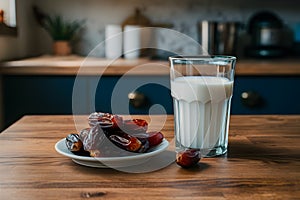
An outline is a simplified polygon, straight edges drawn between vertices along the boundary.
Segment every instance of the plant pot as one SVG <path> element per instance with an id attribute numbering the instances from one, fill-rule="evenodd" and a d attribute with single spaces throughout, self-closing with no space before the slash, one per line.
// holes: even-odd
<path id="1" fill-rule="evenodd" d="M 54 55 L 60 56 L 64 56 L 72 54 L 71 53 L 71 47 L 69 41 L 55 41 L 53 44 L 53 51 Z"/>

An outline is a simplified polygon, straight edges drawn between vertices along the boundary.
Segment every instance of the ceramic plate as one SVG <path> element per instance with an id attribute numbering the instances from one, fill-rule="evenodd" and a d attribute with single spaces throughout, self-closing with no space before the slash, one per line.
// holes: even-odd
<path id="1" fill-rule="evenodd" d="M 76 163 L 82 165 L 91 167 L 104 168 L 117 168 L 133 166 L 142 164 L 148 161 L 150 158 L 155 156 L 161 153 L 167 149 L 169 145 L 169 142 L 165 139 L 163 139 L 162 143 L 157 146 L 152 148 L 146 153 L 133 153 L 134 155 L 118 157 L 100 157 L 94 158 L 96 157 L 79 156 L 74 154 L 67 149 L 65 142 L 65 138 L 59 141 L 55 144 L 55 148 L 57 152 L 65 156 L 70 158 Z"/>

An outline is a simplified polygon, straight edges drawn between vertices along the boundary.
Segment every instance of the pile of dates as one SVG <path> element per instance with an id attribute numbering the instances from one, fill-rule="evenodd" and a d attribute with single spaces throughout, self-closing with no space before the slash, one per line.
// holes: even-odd
<path id="1" fill-rule="evenodd" d="M 164 135 L 160 132 L 147 132 L 148 124 L 144 119 L 135 119 L 125 120 L 120 116 L 108 113 L 96 112 L 91 114 L 88 118 L 89 126 L 91 127 L 81 130 L 79 134 L 69 134 L 66 138 L 66 145 L 69 150 L 75 154 L 79 155 L 95 157 L 125 156 L 131 153 L 140 153 L 147 152 L 149 149 L 158 145 L 162 142 Z"/>

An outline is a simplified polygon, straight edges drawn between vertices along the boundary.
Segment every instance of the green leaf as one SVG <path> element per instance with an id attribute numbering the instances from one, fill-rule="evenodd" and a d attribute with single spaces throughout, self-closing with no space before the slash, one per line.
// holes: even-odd
<path id="1" fill-rule="evenodd" d="M 83 21 L 75 21 L 71 22 L 62 20 L 64 19 L 60 16 L 56 16 L 50 17 L 52 16 L 47 16 L 43 24 L 44 29 L 47 31 L 54 41 L 55 40 L 70 40 L 74 37 L 78 30 L 82 27 Z"/>

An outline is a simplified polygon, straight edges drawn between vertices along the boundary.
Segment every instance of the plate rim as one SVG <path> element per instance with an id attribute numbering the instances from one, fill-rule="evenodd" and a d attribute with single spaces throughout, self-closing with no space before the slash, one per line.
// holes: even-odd
<path id="1" fill-rule="evenodd" d="M 74 163 L 84 166 L 88 167 L 99 168 L 112 168 L 110 167 L 109 167 L 100 162 L 92 162 L 86 161 L 75 159 L 71 159 Z"/>
<path id="2" fill-rule="evenodd" d="M 126 156 L 110 157 L 92 157 L 82 156 L 76 155 L 71 152 L 65 147 L 68 152 L 68 153 L 65 152 L 61 149 L 58 147 L 62 144 L 60 143 L 65 143 L 66 138 L 63 138 L 56 142 L 55 146 L 55 150 L 60 154 L 69 158 L 78 160 L 96 162 L 113 162 L 130 160 L 134 159 L 147 158 L 151 157 L 160 153 L 166 150 L 169 146 L 169 142 L 164 138 L 162 142 L 159 145 L 153 148 L 159 148 L 153 151 L 144 153 L 137 153 L 137 155 Z M 161 148 L 158 147 L 162 146 L 161 147 Z"/>

